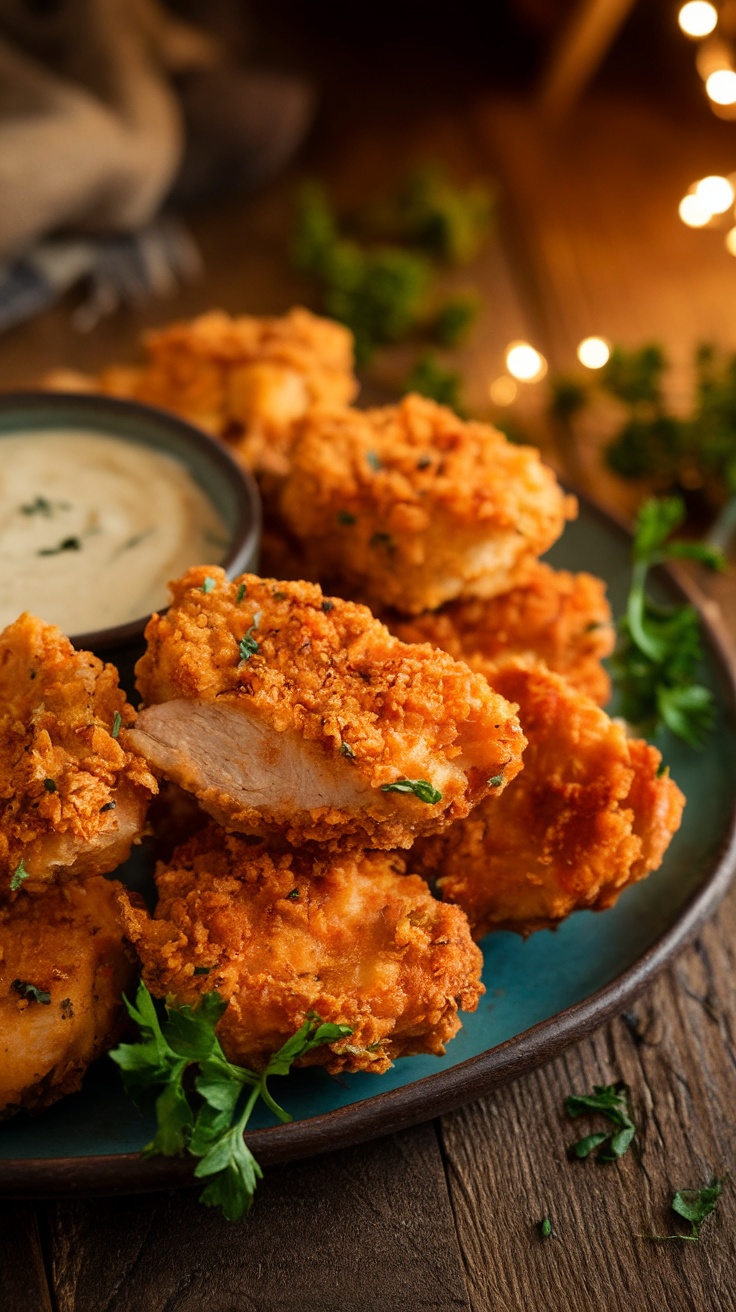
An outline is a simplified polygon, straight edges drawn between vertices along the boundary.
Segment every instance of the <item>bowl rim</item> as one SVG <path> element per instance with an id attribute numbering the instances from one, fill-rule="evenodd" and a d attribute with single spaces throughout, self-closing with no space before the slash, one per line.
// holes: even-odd
<path id="1" fill-rule="evenodd" d="M 230 578 L 237 576 L 257 551 L 262 531 L 262 508 L 259 490 L 252 475 L 235 457 L 224 443 L 196 425 L 165 409 L 135 400 L 96 393 L 34 389 L 21 389 L 0 394 L 0 418 L 17 413 L 19 417 L 31 411 L 60 409 L 69 411 L 69 419 L 83 411 L 93 421 L 97 416 L 104 430 L 105 415 L 131 419 L 130 440 L 135 443 L 135 424 L 142 421 L 160 432 L 184 440 L 184 446 L 194 446 L 235 486 L 237 511 L 229 548 L 220 565 Z M 103 650 L 128 646 L 140 639 L 151 616 L 147 614 L 120 625 L 69 635 L 69 639 L 76 649 Z M 161 446 L 175 458 L 178 450 L 180 460 L 201 489 L 201 485 L 188 461 L 181 459 L 182 444 L 172 443 L 171 447 Z M 125 434 L 116 432 L 109 435 L 125 440 Z M 0 440 L 12 434 L 0 432 Z M 157 613 L 165 613 L 165 606 Z"/>

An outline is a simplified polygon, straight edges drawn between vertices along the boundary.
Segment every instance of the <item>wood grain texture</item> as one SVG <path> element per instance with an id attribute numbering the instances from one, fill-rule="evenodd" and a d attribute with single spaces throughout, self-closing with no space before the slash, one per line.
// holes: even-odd
<path id="1" fill-rule="evenodd" d="M 623 1018 L 527 1078 L 442 1120 L 442 1136 L 454 1213 L 465 1261 L 472 1309 L 504 1308 L 508 1312 L 600 1309 L 604 1312 L 661 1312 L 736 1306 L 733 1273 L 736 1256 L 736 1195 L 728 1182 L 716 1214 L 705 1224 L 700 1242 L 655 1243 L 643 1236 L 686 1230 L 668 1208 L 676 1189 L 700 1186 L 733 1170 L 736 1133 L 732 1111 L 736 1097 L 736 1050 L 734 1046 L 736 889 L 698 940 Z M 588 1130 L 601 1128 L 599 1120 L 573 1122 L 564 1114 L 563 1098 L 620 1079 L 628 1083 L 639 1133 L 636 1145 L 618 1165 L 569 1160 L 568 1146 Z M 536 1226 L 545 1215 L 552 1220 L 556 1237 L 542 1240 Z"/>
<path id="2" fill-rule="evenodd" d="M 438 1142 L 432 1124 L 366 1146 L 271 1172 L 259 1187 L 251 1216 L 233 1225 L 202 1207 L 191 1190 L 162 1197 L 47 1204 L 54 1289 L 58 1312 L 206 1312 L 355 1312 L 470 1309 Z"/>
<path id="3" fill-rule="evenodd" d="M 46 1274 L 36 1212 L 31 1204 L 2 1202 L 0 1206 L 0 1312 L 53 1312 Z"/>

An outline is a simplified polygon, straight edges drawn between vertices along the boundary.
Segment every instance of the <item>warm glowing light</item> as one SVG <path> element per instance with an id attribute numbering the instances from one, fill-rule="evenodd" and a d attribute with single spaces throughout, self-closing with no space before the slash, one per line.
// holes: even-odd
<path id="1" fill-rule="evenodd" d="M 516 382 L 510 377 L 503 375 L 496 379 L 490 384 L 489 391 L 490 397 L 493 403 L 499 406 L 507 406 L 513 404 L 518 394 L 518 388 Z"/>
<path id="2" fill-rule="evenodd" d="M 610 347 L 608 342 L 601 337 L 591 336 L 580 342 L 577 349 L 577 357 L 582 365 L 593 370 L 602 368 L 608 361 L 610 357 Z"/>
<path id="3" fill-rule="evenodd" d="M 525 382 L 537 382 L 547 373 L 547 362 L 543 356 L 529 344 L 524 342 L 512 342 L 507 349 L 505 358 L 508 371 L 517 380 Z"/>
<path id="4" fill-rule="evenodd" d="M 718 19 L 718 15 L 714 6 L 706 0 L 689 0 L 680 10 L 678 16 L 678 22 L 681 29 L 685 34 L 695 39 L 702 38 L 708 35 L 715 29 Z"/>
<path id="5" fill-rule="evenodd" d="M 711 73 L 708 77 L 705 84 L 707 94 L 711 100 L 720 105 L 728 105 L 736 103 L 736 71 L 722 68 Z"/>
<path id="6" fill-rule="evenodd" d="M 681 220 L 689 227 L 696 228 L 705 226 L 712 217 L 712 212 L 709 206 L 694 192 L 685 196 L 680 203 L 678 212 Z"/>
<path id="7" fill-rule="evenodd" d="M 709 209 L 712 214 L 721 214 L 726 212 L 734 202 L 735 195 L 733 186 L 726 177 L 711 175 L 698 182 L 695 188 L 695 194 Z"/>
<path id="8" fill-rule="evenodd" d="M 736 256 L 736 227 L 734 227 L 725 235 L 725 244 L 727 249 L 732 255 Z"/>

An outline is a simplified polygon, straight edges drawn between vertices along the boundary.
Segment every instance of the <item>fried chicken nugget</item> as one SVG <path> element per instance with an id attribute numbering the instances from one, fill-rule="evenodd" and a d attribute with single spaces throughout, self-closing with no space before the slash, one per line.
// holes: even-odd
<path id="1" fill-rule="evenodd" d="M 360 591 L 370 601 L 412 615 L 461 596 L 494 596 L 513 587 L 532 562 L 560 536 L 566 519 L 575 515 L 575 500 L 564 495 L 551 470 L 542 464 L 536 449 L 511 444 L 501 433 L 486 424 L 462 422 L 452 411 L 413 394 L 397 405 L 364 411 L 314 409 L 298 426 L 289 472 L 281 493 L 280 510 L 286 526 L 305 546 L 323 578 L 337 578 Z"/>
<path id="2" fill-rule="evenodd" d="M 404 642 L 430 642 L 486 674 L 493 686 L 493 668 L 517 657 L 527 663 L 541 663 L 565 677 L 577 690 L 603 706 L 611 696 L 610 678 L 600 662 L 614 650 L 615 632 L 603 581 L 587 573 L 573 574 L 538 561 L 532 565 L 524 582 L 497 597 L 450 602 L 437 612 L 429 612 L 412 619 L 390 616 L 385 619 L 389 629 Z"/>
<path id="3" fill-rule="evenodd" d="M 212 826 L 175 851 L 169 866 L 159 865 L 156 873 L 159 901 L 154 918 L 122 901 L 124 925 L 142 960 L 144 981 L 153 993 L 195 1006 L 203 993 L 216 989 L 229 1004 L 218 1026 L 218 1035 L 229 1060 L 259 1069 L 313 1011 L 325 1021 L 351 1026 L 353 1035 L 311 1052 L 301 1064 L 320 1064 L 333 1074 L 343 1071 L 385 1071 L 396 1057 L 418 1053 L 440 1054 L 460 1027 L 457 1010 L 474 1011 L 484 990 L 480 982 L 482 955 L 473 943 L 463 911 L 436 901 L 421 878 L 404 875 L 404 862 L 393 854 L 353 851 L 323 857 L 324 849 L 274 852 Z"/>
<path id="4" fill-rule="evenodd" d="M 579 908 L 601 910 L 613 905 L 624 888 L 657 868 L 680 821 L 685 798 L 667 772 L 660 774 L 661 754 L 646 742 L 628 739 L 621 723 L 613 721 L 588 698 L 575 692 L 561 676 L 539 668 L 508 665 L 493 673 L 499 692 L 518 703 L 521 723 L 528 738 L 523 770 L 501 798 L 488 798 L 467 819 L 456 824 L 444 835 L 420 842 L 410 855 L 410 867 L 436 879 L 444 897 L 464 907 L 477 938 L 493 929 L 510 929 L 526 935 L 537 929 L 553 926 Z"/>
<path id="5" fill-rule="evenodd" d="M 125 750 L 114 734 L 117 715 L 123 723 L 132 721 L 134 713 L 118 683 L 117 671 L 88 652 L 77 652 L 58 629 L 26 613 L 0 633 L 0 901 L 12 895 L 11 881 L 34 891 L 57 878 L 82 877 L 110 871 L 128 857 L 133 841 L 141 834 L 150 797 L 157 791 L 157 783 L 141 759 Z"/>
<path id="6" fill-rule="evenodd" d="M 11 906 L 0 907 L 0 1117 L 6 1117 L 21 1108 L 37 1111 L 79 1088 L 88 1065 L 116 1042 L 123 1022 L 122 993 L 133 983 L 135 972 L 131 956 L 124 947 L 116 900 L 123 885 L 96 875 L 82 882 L 48 889 L 38 896 L 22 892 Z"/>
<path id="7" fill-rule="evenodd" d="M 173 604 L 165 615 L 153 617 L 146 630 L 148 649 L 136 667 L 137 685 L 147 706 L 121 740 L 144 756 L 153 768 L 195 795 L 202 807 L 227 828 L 247 832 L 284 832 L 290 842 L 338 839 L 380 848 L 408 847 L 416 835 L 441 829 L 470 810 L 489 790 L 488 780 L 501 774 L 506 784 L 518 770 L 524 741 L 513 707 L 492 691 L 484 678 L 435 648 L 402 644 L 362 606 L 324 597 L 317 584 L 264 580 L 251 574 L 229 582 L 221 568 L 195 567 L 172 587 Z"/>
<path id="8" fill-rule="evenodd" d="M 246 466 L 258 476 L 282 478 L 287 470 L 293 423 L 313 405 L 347 405 L 359 388 L 353 373 L 352 335 L 345 327 L 296 307 L 281 317 L 233 316 L 214 310 L 189 321 L 177 322 L 143 337 L 146 360 L 137 370 L 115 366 L 102 372 L 96 379 L 81 379 L 83 388 L 139 400 L 169 409 L 221 438 L 231 441 Z M 80 386 L 80 376 L 61 371 L 46 378 L 46 385 L 64 390 Z"/>

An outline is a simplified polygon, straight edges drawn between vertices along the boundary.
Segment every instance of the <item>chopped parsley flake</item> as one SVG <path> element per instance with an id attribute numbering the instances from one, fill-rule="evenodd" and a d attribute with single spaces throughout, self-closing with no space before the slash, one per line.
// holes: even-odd
<path id="1" fill-rule="evenodd" d="M 323 600 L 321 604 L 321 608 L 324 613 L 328 613 L 334 609 L 334 602 L 327 600 Z"/>
<path id="2" fill-rule="evenodd" d="M 46 517 L 51 517 L 52 511 L 52 505 L 45 497 L 38 495 L 32 503 L 23 505 L 19 508 L 24 515 L 29 516 L 39 513 Z"/>
<path id="3" fill-rule="evenodd" d="M 285 897 L 290 900 L 298 900 L 299 896 L 299 888 L 295 886 Z"/>
<path id="4" fill-rule="evenodd" d="M 239 646 L 240 661 L 247 661 L 258 652 L 260 646 L 252 635 L 259 626 L 261 617 L 261 611 L 255 613 L 252 623 L 244 636 L 240 641 Z"/>
<path id="5" fill-rule="evenodd" d="M 208 575 L 204 580 L 200 590 L 206 595 L 212 592 L 216 586 L 215 580 Z"/>
<path id="6" fill-rule="evenodd" d="M 539 1224 L 539 1233 L 542 1238 L 549 1238 L 552 1234 L 552 1224 L 549 1217 L 545 1217 Z"/>
<path id="7" fill-rule="evenodd" d="M 242 601 L 246 593 L 246 583 L 241 583 L 238 588 L 236 596 L 236 604 L 240 604 Z"/>
<path id="8" fill-rule="evenodd" d="M 369 451 L 366 456 L 367 461 L 372 470 L 376 472 L 382 469 L 383 465 L 381 460 L 375 451 Z"/>
<path id="9" fill-rule="evenodd" d="M 67 551 L 76 551 L 81 550 L 82 544 L 78 537 L 69 537 L 63 539 L 59 546 L 39 549 L 36 554 L 42 557 L 54 556 Z"/>
<path id="10" fill-rule="evenodd" d="M 373 534 L 369 543 L 370 547 L 384 546 L 390 551 L 395 551 L 395 542 L 390 533 L 380 531 Z"/>
<path id="11" fill-rule="evenodd" d="M 111 732 L 111 736 L 113 739 L 117 739 L 122 725 L 122 718 L 120 713 L 116 711 L 113 718 L 113 722 Z"/>
<path id="12" fill-rule="evenodd" d="M 24 865 L 23 859 L 21 859 L 16 868 L 12 876 L 10 884 L 10 891 L 13 892 L 17 891 L 29 876 L 30 872 L 27 871 Z"/>
<path id="13" fill-rule="evenodd" d="M 273 593 L 274 599 L 280 600 L 284 600 L 288 599 L 288 595 L 285 591 L 276 589 Z"/>
<path id="14" fill-rule="evenodd" d="M 435 804 L 442 800 L 442 793 L 426 780 L 411 780 L 403 778 L 381 787 L 382 792 L 393 792 L 405 794 L 412 793 L 420 800 L 428 804 Z"/>
<path id="15" fill-rule="evenodd" d="M 353 513 L 346 510 L 339 510 L 336 517 L 339 524 L 343 526 L 352 526 L 357 522 L 357 518 Z"/>
<path id="16" fill-rule="evenodd" d="M 26 1000 L 38 1002 L 44 1005 L 49 1005 L 51 1001 L 51 996 L 49 992 L 40 989 L 32 983 L 16 979 L 11 984 L 10 988 Z"/>
<path id="17" fill-rule="evenodd" d="M 204 976 L 210 973 L 214 966 L 205 966 L 199 965 L 195 966 L 193 972 L 194 976 Z"/>
<path id="18" fill-rule="evenodd" d="M 355 759 L 355 754 L 352 748 L 348 743 L 343 741 L 339 747 L 340 754 L 349 759 Z"/>
<path id="19" fill-rule="evenodd" d="M 487 782 L 489 787 L 496 788 L 500 787 L 503 782 L 504 778 L 503 773 L 490 777 Z"/>
<path id="20" fill-rule="evenodd" d="M 48 792 L 54 794 L 57 790 L 57 786 L 54 780 L 49 778 L 45 778 L 43 782 L 44 789 Z"/>
<path id="21" fill-rule="evenodd" d="M 116 808 L 116 800 L 112 800 L 104 804 L 100 809 L 100 814 L 110 811 Z"/>

